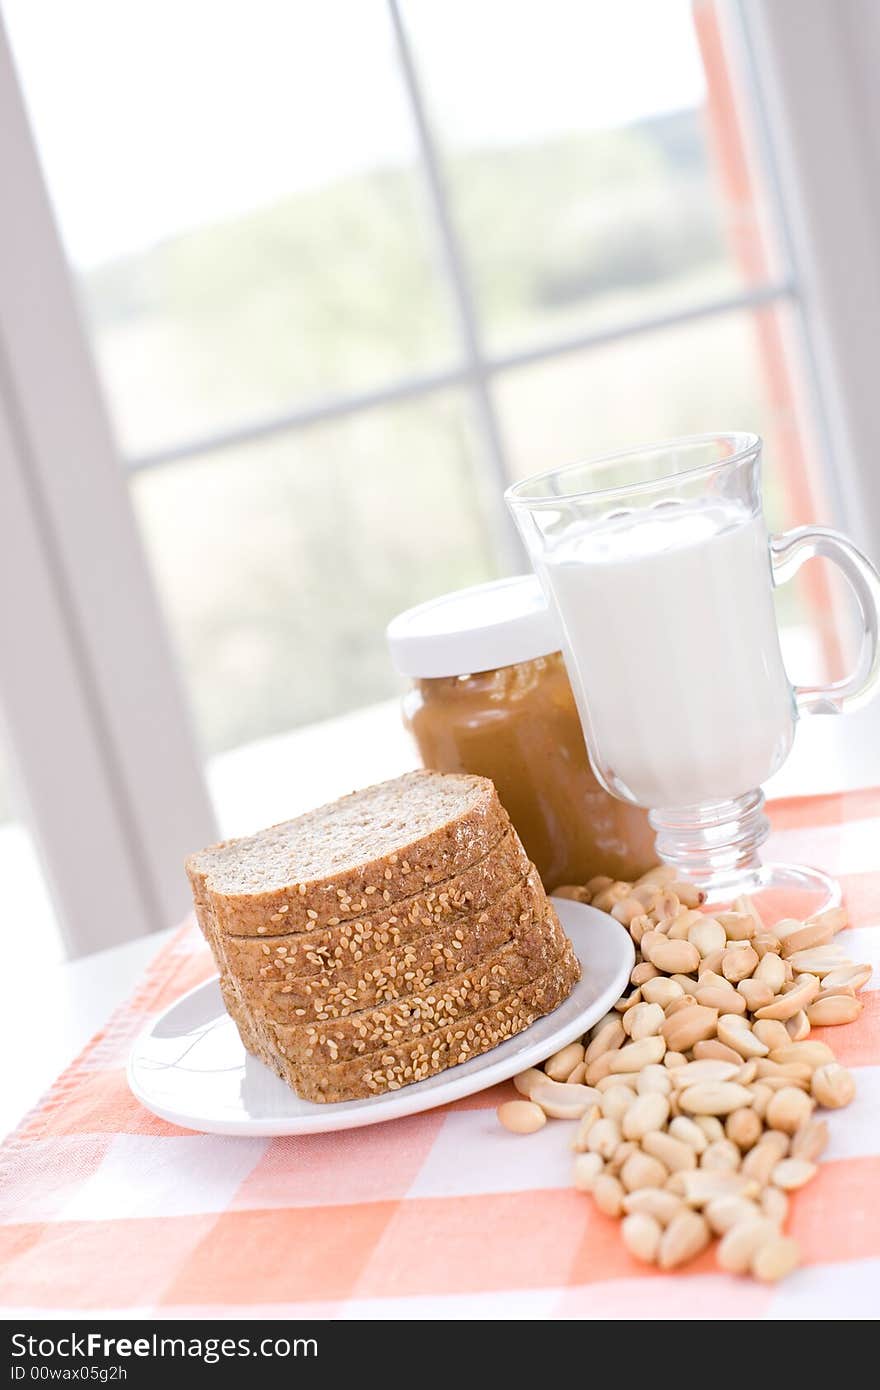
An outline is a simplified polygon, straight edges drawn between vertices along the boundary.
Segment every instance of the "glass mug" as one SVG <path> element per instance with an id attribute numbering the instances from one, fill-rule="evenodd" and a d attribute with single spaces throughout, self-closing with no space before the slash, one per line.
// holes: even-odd
<path id="1" fill-rule="evenodd" d="M 785 894 L 785 911 L 815 911 L 839 901 L 839 888 L 815 868 L 761 863 L 757 851 L 769 832 L 761 786 L 786 761 L 800 714 L 844 713 L 863 704 L 875 693 L 880 677 L 878 642 L 880 575 L 848 539 L 826 528 L 808 526 L 769 538 L 762 513 L 760 483 L 761 438 L 751 433 L 698 436 L 596 459 L 528 479 L 509 488 L 505 497 L 562 627 L 565 655 L 594 771 L 611 794 L 649 810 L 659 855 L 716 902 L 777 889 Z M 824 687 L 791 687 L 782 661 L 772 591 L 815 555 L 834 560 L 850 582 L 861 614 L 863 637 L 857 669 L 849 678 Z"/>

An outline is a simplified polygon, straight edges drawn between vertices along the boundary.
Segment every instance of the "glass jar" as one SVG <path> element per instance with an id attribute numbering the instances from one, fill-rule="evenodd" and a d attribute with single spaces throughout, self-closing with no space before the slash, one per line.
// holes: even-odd
<path id="1" fill-rule="evenodd" d="M 583 883 L 599 872 L 625 879 L 635 878 L 657 860 L 646 813 L 610 795 L 599 783 L 589 764 L 581 725 L 553 619 L 535 576 L 525 576 L 460 591 L 403 613 L 388 628 L 393 664 L 413 682 L 403 701 L 404 718 L 426 767 L 443 772 L 466 772 L 489 777 L 548 890 L 566 883 Z"/>

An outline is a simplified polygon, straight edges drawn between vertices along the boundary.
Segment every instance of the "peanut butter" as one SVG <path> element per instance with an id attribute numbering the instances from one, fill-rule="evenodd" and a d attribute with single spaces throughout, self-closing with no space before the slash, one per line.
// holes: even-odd
<path id="1" fill-rule="evenodd" d="M 417 679 L 404 699 L 404 718 L 415 739 L 425 766 L 439 771 L 476 773 L 493 779 L 502 802 L 548 890 L 565 883 L 583 883 L 600 872 L 631 881 L 655 863 L 654 838 L 645 812 L 613 797 L 600 786 L 590 766 L 577 710 L 561 652 L 474 674 Z"/>

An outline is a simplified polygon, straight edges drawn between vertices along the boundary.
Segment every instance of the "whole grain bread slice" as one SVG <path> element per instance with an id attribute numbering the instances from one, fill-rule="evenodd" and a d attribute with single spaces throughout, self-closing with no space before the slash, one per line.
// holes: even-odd
<path id="1" fill-rule="evenodd" d="M 435 1030 L 489 1006 L 543 972 L 562 955 L 568 942 L 551 909 L 543 918 L 517 927 L 509 940 L 477 961 L 431 987 L 375 1008 L 366 1008 L 339 1018 L 283 1024 L 275 1023 L 257 1009 L 253 1011 L 258 1026 L 264 1027 L 271 1046 L 298 1064 L 333 1063 L 369 1054 L 381 1048 L 394 1047 L 412 1037 Z"/>
<path id="2" fill-rule="evenodd" d="M 233 935 L 254 936 L 311 930 L 369 913 L 373 902 L 397 902 L 460 873 L 485 856 L 510 826 L 491 780 L 473 776 L 417 771 L 353 794 L 252 836 L 224 842 L 190 856 L 186 865 L 194 896 L 210 902 L 218 930 Z"/>
<path id="3" fill-rule="evenodd" d="M 282 986 L 309 975 L 332 976 L 387 949 L 399 948 L 424 935 L 429 929 L 457 922 L 460 918 L 484 911 L 530 871 L 529 860 L 514 830 L 507 831 L 485 856 L 459 874 L 405 899 L 371 908 L 370 915 L 307 931 L 255 938 L 220 934 L 218 944 L 228 968 L 239 981 L 258 981 Z"/>
<path id="4" fill-rule="evenodd" d="M 354 1060 L 308 1067 L 298 1066 L 260 1042 L 259 1056 L 303 1098 L 312 1102 L 327 1103 L 366 1098 L 416 1082 L 486 1052 L 530 1026 L 537 1018 L 550 1013 L 566 999 L 580 976 L 580 968 L 571 944 L 567 942 L 563 955 L 541 975 L 481 1011 L 429 1034 L 411 1038 L 394 1048 Z"/>
<path id="5" fill-rule="evenodd" d="M 212 906 L 208 898 L 204 880 L 201 876 L 190 877 L 190 881 L 196 920 L 210 948 L 216 966 L 221 976 L 221 983 L 227 972 L 225 958 L 217 929 Z"/>
<path id="6" fill-rule="evenodd" d="M 254 1008 L 279 1023 L 336 1018 L 386 1003 L 434 986 L 440 988 L 447 977 L 458 973 L 527 928 L 540 933 L 548 902 L 536 869 L 531 868 L 529 874 L 504 892 L 482 912 L 430 930 L 402 947 L 393 947 L 328 974 L 300 977 L 283 985 L 238 980 L 243 998 Z"/>

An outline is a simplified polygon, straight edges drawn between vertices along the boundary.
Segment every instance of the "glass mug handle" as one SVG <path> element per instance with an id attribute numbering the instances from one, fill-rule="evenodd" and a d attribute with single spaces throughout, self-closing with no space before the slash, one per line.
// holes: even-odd
<path id="1" fill-rule="evenodd" d="M 806 525 L 769 538 L 773 583 L 778 585 L 792 578 L 807 560 L 817 557 L 830 559 L 837 565 L 849 582 L 858 606 L 862 628 L 862 642 L 857 665 L 850 676 L 826 686 L 797 686 L 794 691 L 798 714 L 837 714 L 850 712 L 867 703 L 876 692 L 880 678 L 880 575 L 873 565 L 849 539 L 832 529 Z"/>

